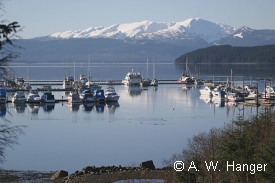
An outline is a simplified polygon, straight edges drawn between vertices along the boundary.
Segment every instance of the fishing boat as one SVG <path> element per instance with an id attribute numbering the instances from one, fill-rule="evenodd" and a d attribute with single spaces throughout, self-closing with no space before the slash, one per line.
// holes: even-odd
<path id="1" fill-rule="evenodd" d="M 132 71 L 127 73 L 124 80 L 121 81 L 126 85 L 132 86 L 136 85 L 140 85 L 140 84 L 142 80 L 142 78 L 139 72 L 134 72 L 134 69 L 132 69 Z"/>
<path id="2" fill-rule="evenodd" d="M 79 97 L 80 97 L 80 99 L 84 102 L 95 102 L 94 94 L 92 90 L 88 89 L 86 89 L 82 91 Z"/>
<path id="3" fill-rule="evenodd" d="M 195 80 L 194 79 L 190 77 L 190 72 L 188 66 L 188 58 L 186 61 L 186 69 L 185 74 L 184 72 L 180 78 L 179 78 L 178 82 L 182 84 L 194 84 L 195 82 Z"/>
<path id="4" fill-rule="evenodd" d="M 19 91 L 18 93 L 17 91 L 11 99 L 12 102 L 15 103 L 25 103 L 26 101 L 25 95 L 24 92 Z"/>
<path id="5" fill-rule="evenodd" d="M 39 95 L 37 90 L 30 90 L 30 91 L 27 97 L 27 102 L 30 103 L 40 103 L 41 101 L 41 97 Z"/>
<path id="6" fill-rule="evenodd" d="M 108 87 L 105 92 L 105 98 L 106 102 L 114 102 L 118 101 L 119 97 L 120 98 L 119 94 L 118 96 L 114 88 L 115 87 Z"/>
<path id="7" fill-rule="evenodd" d="M 82 99 L 80 97 L 79 93 L 76 91 L 72 91 L 68 94 L 70 95 L 67 97 L 68 102 L 73 103 L 82 103 Z"/>
<path id="8" fill-rule="evenodd" d="M 0 88 L 0 104 L 6 103 L 6 89 Z"/>
<path id="9" fill-rule="evenodd" d="M 55 103 L 55 98 L 51 91 L 45 91 L 41 97 L 41 102 L 44 103 Z"/>

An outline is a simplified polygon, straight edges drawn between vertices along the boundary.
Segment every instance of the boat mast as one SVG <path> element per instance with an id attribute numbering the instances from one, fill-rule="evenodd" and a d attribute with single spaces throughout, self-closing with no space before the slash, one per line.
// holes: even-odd
<path id="1" fill-rule="evenodd" d="M 155 69 L 154 56 L 153 57 L 153 79 L 155 79 Z"/>
<path id="2" fill-rule="evenodd" d="M 148 79 L 148 57 L 147 59 L 147 71 L 146 69 L 147 73 L 147 77 L 146 75 L 147 78 L 145 79 Z"/>

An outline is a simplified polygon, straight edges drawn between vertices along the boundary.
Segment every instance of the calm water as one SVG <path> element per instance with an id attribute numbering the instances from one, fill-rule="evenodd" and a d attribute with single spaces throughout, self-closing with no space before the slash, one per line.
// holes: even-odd
<path id="1" fill-rule="evenodd" d="M 200 132 L 208 130 L 213 127 L 222 127 L 240 115 L 246 117 L 256 113 L 256 109 L 228 103 L 213 102 L 208 98 L 200 98 L 199 88 L 177 84 L 164 84 L 157 87 L 129 87 L 122 85 L 114 86 L 120 97 L 119 102 L 107 104 L 71 105 L 65 102 L 52 105 L 16 105 L 9 103 L 1 107 L 1 124 L 6 124 L 10 127 L 18 125 L 25 125 L 24 134 L 18 136 L 18 145 L 13 145 L 13 149 L 5 145 L 4 150 L 6 155 L 3 162 L 0 166 L 6 169 L 39 170 L 55 170 L 64 169 L 71 173 L 89 165 L 99 166 L 104 165 L 120 165 L 124 166 L 137 165 L 142 161 L 153 160 L 156 167 L 161 167 L 162 160 L 170 158 L 173 153 L 178 153 L 185 147 L 187 139 Z M 146 64 L 126 64 L 107 66 L 99 64 L 91 69 L 94 77 L 104 80 L 113 79 L 123 79 L 126 73 L 133 68 L 146 76 Z M 38 66 L 40 64 L 29 66 L 29 73 L 30 79 L 50 79 L 61 80 L 65 74 L 64 64 Z M 162 79 L 178 79 L 183 71 L 182 66 L 175 66 L 171 64 L 156 64 L 156 77 Z M 227 67 L 222 73 L 220 69 L 210 75 L 211 68 L 204 70 L 203 77 L 225 78 L 230 75 L 231 68 Z M 257 78 L 270 77 L 267 67 L 260 72 L 252 72 L 245 75 L 241 72 L 234 71 L 234 75 Z M 22 64 L 22 67 L 12 67 L 19 76 L 27 77 L 27 66 Z M 57 99 L 69 94 L 64 92 L 53 92 Z M 254 84 L 258 82 L 260 90 L 264 88 L 264 81 L 252 81 Z M 78 75 L 84 70 L 84 66 L 78 65 L 77 69 Z M 73 66 L 69 71 L 73 75 Z M 243 84 L 240 80 L 235 84 Z M 260 107 L 258 111 L 265 110 Z M 245 84 L 249 81 L 245 79 Z"/>

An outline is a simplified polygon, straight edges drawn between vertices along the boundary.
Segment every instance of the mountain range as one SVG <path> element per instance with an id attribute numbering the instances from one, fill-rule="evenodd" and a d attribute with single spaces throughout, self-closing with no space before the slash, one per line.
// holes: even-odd
<path id="1" fill-rule="evenodd" d="M 54 33 L 46 36 L 38 37 L 31 39 L 20 39 L 15 43 L 25 49 L 20 50 L 21 55 L 18 60 L 27 62 L 50 61 L 87 61 L 87 55 L 91 53 L 91 59 L 95 62 L 145 62 L 146 58 L 150 58 L 154 57 L 157 62 L 172 62 L 181 55 L 200 48 L 204 48 L 215 45 L 250 46 L 257 46 L 262 45 L 275 44 L 275 30 L 255 30 L 245 26 L 238 28 L 233 27 L 225 24 L 212 22 L 198 18 L 193 18 L 180 22 L 156 22 L 148 21 L 136 22 L 125 24 L 117 24 L 106 27 L 91 27 L 84 30 L 73 30 Z"/>

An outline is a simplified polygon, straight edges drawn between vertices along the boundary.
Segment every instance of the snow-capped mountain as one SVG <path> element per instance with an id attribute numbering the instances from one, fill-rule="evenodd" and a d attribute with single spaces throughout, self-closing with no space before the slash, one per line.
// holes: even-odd
<path id="1" fill-rule="evenodd" d="M 211 22 L 198 18 L 192 18 L 181 22 L 170 22 L 172 23 L 146 21 L 130 23 L 126 24 L 118 24 L 112 25 L 108 27 L 94 27 L 88 28 L 84 30 L 71 31 L 59 32 L 46 36 L 49 38 L 59 38 L 63 39 L 76 38 L 102 38 L 125 39 L 129 38 L 134 39 L 145 39 L 165 41 L 181 40 L 188 39 L 192 39 L 197 38 L 202 39 L 208 43 L 214 42 L 226 37 L 232 34 L 236 31 L 236 28 L 224 24 Z"/>
<path id="2" fill-rule="evenodd" d="M 118 24 L 107 27 L 93 27 L 83 30 L 59 32 L 47 36 L 24 40 L 18 40 L 16 45 L 26 48 L 21 50 L 19 61 L 46 61 L 61 61 L 65 59 L 77 61 L 86 61 L 88 53 L 96 62 L 139 62 L 154 55 L 154 58 L 160 62 L 172 61 L 179 56 L 197 49 L 217 45 L 248 46 L 258 46 L 262 45 L 275 44 L 275 30 L 257 30 L 246 27 L 235 28 L 224 24 L 212 22 L 197 18 L 193 18 L 180 22 L 173 22 L 169 23 L 161 22 L 144 21 L 125 24 Z"/>

